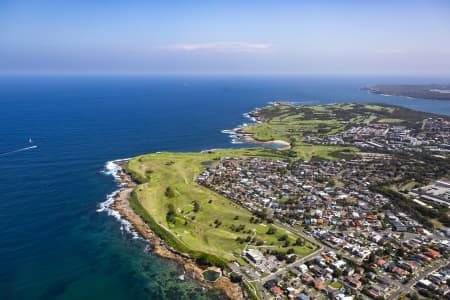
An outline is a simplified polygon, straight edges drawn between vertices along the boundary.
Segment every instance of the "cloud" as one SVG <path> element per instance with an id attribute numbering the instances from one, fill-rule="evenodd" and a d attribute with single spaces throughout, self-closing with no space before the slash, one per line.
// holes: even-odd
<path id="1" fill-rule="evenodd" d="M 397 55 L 404 54 L 405 52 L 404 50 L 400 49 L 380 49 L 375 52 L 378 54 L 393 55 Z"/>
<path id="2" fill-rule="evenodd" d="M 206 43 L 185 43 L 175 44 L 169 45 L 163 48 L 172 50 L 187 51 L 208 51 L 233 52 L 251 52 L 263 50 L 271 48 L 272 46 L 271 44 L 263 43 L 234 42 L 233 42 L 210 42 Z"/>

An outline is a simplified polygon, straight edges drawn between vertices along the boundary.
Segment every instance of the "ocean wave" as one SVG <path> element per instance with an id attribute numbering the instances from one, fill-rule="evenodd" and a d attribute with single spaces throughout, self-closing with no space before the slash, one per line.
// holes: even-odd
<path id="1" fill-rule="evenodd" d="M 253 124 L 255 124 L 262 123 L 256 119 L 257 118 L 251 116 L 250 113 L 244 113 L 243 116 L 251 121 L 251 123 L 243 123 L 232 129 L 227 129 L 221 130 L 221 133 L 228 134 L 230 139 L 231 139 L 231 144 L 246 144 L 240 140 L 240 135 L 236 132 L 247 126 Z M 261 108 L 256 108 L 252 110 L 255 111 Z"/>
<path id="2" fill-rule="evenodd" d="M 221 148 L 213 148 L 211 149 L 205 149 L 201 151 L 200 152 L 200 153 L 204 153 L 212 151 L 214 151 L 225 150 Z"/>
<path id="3" fill-rule="evenodd" d="M 117 184 L 119 188 L 106 196 L 106 200 L 98 204 L 98 207 L 96 211 L 100 213 L 104 212 L 108 215 L 116 219 L 119 223 L 121 232 L 125 232 L 131 235 L 132 239 L 143 239 L 138 233 L 135 229 L 132 223 L 122 217 L 118 211 L 112 209 L 112 205 L 114 204 L 115 198 L 119 192 L 123 189 L 123 187 L 119 180 L 121 167 L 117 162 L 128 160 L 129 159 L 121 159 L 117 160 L 109 161 L 105 164 L 105 168 L 100 172 L 108 176 L 112 176 Z"/>

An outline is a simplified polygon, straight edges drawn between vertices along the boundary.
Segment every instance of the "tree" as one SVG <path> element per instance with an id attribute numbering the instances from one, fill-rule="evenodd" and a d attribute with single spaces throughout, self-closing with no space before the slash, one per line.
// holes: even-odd
<path id="1" fill-rule="evenodd" d="M 278 260 L 280 261 L 285 260 L 286 256 L 286 253 L 281 251 L 277 251 L 274 253 Z"/>
<path id="2" fill-rule="evenodd" d="M 168 211 L 166 215 L 166 219 L 168 223 L 175 223 L 175 217 L 176 213 L 174 205 L 171 203 L 169 203 L 168 206 Z"/>
<path id="3" fill-rule="evenodd" d="M 419 298 L 418 294 L 416 293 L 410 293 L 409 296 L 410 299 L 413 300 L 418 300 Z"/>
<path id="4" fill-rule="evenodd" d="M 270 226 L 267 232 L 267 234 L 272 235 L 276 233 L 277 231 L 277 229 L 271 226 Z"/>
<path id="5" fill-rule="evenodd" d="M 298 246 L 303 246 L 304 242 L 304 240 L 303 239 L 299 237 L 299 238 L 296 239 L 295 245 Z"/>
<path id="6" fill-rule="evenodd" d="M 199 205 L 198 201 L 194 200 L 196 201 L 193 201 L 193 205 L 194 207 L 193 211 L 196 212 L 198 212 L 200 209 L 200 203 Z"/>
<path id="7" fill-rule="evenodd" d="M 214 222 L 216 228 L 220 226 L 222 223 L 219 219 L 216 219 Z"/>
<path id="8" fill-rule="evenodd" d="M 396 255 L 398 257 L 403 257 L 405 254 L 405 250 L 403 248 L 399 248 L 398 250 L 397 248 Z"/>
<path id="9" fill-rule="evenodd" d="M 230 275 L 230 278 L 231 282 L 236 283 L 238 283 L 242 281 L 242 276 L 234 272 L 233 271 Z"/>
<path id="10" fill-rule="evenodd" d="M 295 262 L 296 258 L 297 258 L 296 255 L 292 255 L 290 256 L 286 259 L 287 264 L 288 263 L 289 264 Z"/>
<path id="11" fill-rule="evenodd" d="M 289 235 L 285 234 L 281 236 L 281 238 L 280 236 L 278 240 L 281 241 L 287 241 L 288 240 L 288 236 Z"/>
<path id="12" fill-rule="evenodd" d="M 371 252 L 369 256 L 368 261 L 370 263 L 375 263 L 376 258 L 375 253 Z"/>
<path id="13" fill-rule="evenodd" d="M 175 193 L 171 187 L 170 186 L 166 187 L 165 194 L 165 195 L 167 198 L 171 198 L 175 197 Z"/>

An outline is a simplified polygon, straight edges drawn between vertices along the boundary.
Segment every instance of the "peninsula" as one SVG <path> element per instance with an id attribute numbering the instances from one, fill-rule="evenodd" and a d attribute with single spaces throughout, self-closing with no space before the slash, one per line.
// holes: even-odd
<path id="1" fill-rule="evenodd" d="M 262 147 L 203 151 L 199 153 L 153 153 L 118 162 L 120 169 L 118 178 L 122 186 L 116 195 L 112 208 L 133 224 L 140 234 L 151 241 L 151 248 L 158 255 L 181 262 L 188 273 L 197 278 L 205 287 L 221 289 L 230 299 L 266 299 L 270 294 L 278 297 L 308 295 L 315 299 L 325 299 L 331 295 L 353 295 L 362 293 L 376 297 L 383 294 L 392 297 L 409 293 L 419 282 L 411 276 L 419 269 L 427 276 L 448 264 L 445 254 L 450 254 L 450 245 L 445 246 L 432 237 L 439 229 L 450 225 L 447 203 L 450 192 L 449 173 L 450 167 L 449 152 L 450 121 L 448 117 L 419 112 L 397 106 L 354 103 L 308 106 L 279 102 L 248 113 L 256 122 L 228 132 L 237 140 L 259 144 L 276 143 L 284 145 L 281 149 Z M 406 246 L 415 241 L 420 244 L 417 249 Z M 436 185 L 442 190 L 436 194 Z"/>
<path id="2" fill-rule="evenodd" d="M 407 97 L 416 98 L 438 100 L 450 100 L 450 85 L 434 84 L 429 84 L 427 85 L 377 85 L 366 87 L 367 90 L 372 93 L 393 96 L 403 96 Z"/>

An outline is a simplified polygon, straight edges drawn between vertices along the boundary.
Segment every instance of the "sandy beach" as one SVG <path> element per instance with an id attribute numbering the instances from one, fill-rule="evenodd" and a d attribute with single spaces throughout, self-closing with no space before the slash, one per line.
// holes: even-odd
<path id="1" fill-rule="evenodd" d="M 252 134 L 242 132 L 244 127 L 236 129 L 230 130 L 229 129 L 226 133 L 230 134 L 233 138 L 233 142 L 236 143 L 246 143 L 262 145 L 280 145 L 282 146 L 276 149 L 283 150 L 288 150 L 292 147 L 290 143 L 282 140 L 261 141 L 254 138 Z"/>
<path id="2" fill-rule="evenodd" d="M 288 142 L 283 140 L 276 140 L 264 141 L 254 138 L 253 134 L 244 132 L 244 128 L 252 124 L 245 123 L 235 128 L 230 130 L 224 130 L 221 132 L 228 134 L 232 139 L 232 143 L 246 143 L 262 145 L 281 145 L 281 147 L 277 147 L 277 149 L 282 150 L 287 150 L 291 149 L 292 145 Z M 258 112 L 259 108 L 258 108 L 248 113 L 245 113 L 244 116 L 252 121 L 254 124 L 263 122 L 260 117 Z M 274 102 L 269 104 L 276 106 L 284 102 Z"/>

